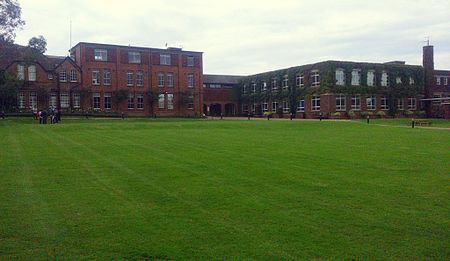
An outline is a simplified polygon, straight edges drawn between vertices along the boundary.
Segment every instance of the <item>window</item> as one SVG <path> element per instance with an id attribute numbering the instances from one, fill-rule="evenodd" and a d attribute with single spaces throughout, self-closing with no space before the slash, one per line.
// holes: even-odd
<path id="1" fill-rule="evenodd" d="M 262 91 L 266 91 L 267 89 L 267 83 L 268 82 L 264 81 L 262 83 Z"/>
<path id="2" fill-rule="evenodd" d="M 278 83 L 276 78 L 275 78 L 273 79 L 272 80 L 272 90 L 277 90 L 278 88 Z"/>
<path id="3" fill-rule="evenodd" d="M 73 93 L 73 108 L 80 108 L 80 103 L 81 99 L 80 98 L 80 94 L 78 93 Z"/>
<path id="4" fill-rule="evenodd" d="M 342 94 L 340 94 L 336 96 L 336 111 L 345 111 L 346 109 L 346 96 Z"/>
<path id="5" fill-rule="evenodd" d="M 94 57 L 95 61 L 107 61 L 107 50 L 105 49 L 94 49 Z"/>
<path id="6" fill-rule="evenodd" d="M 144 84 L 144 75 L 143 71 L 137 71 L 136 74 L 136 85 L 139 86 L 143 86 Z"/>
<path id="7" fill-rule="evenodd" d="M 242 112 L 246 114 L 249 112 L 248 106 L 249 108 L 248 104 L 242 104 Z"/>
<path id="8" fill-rule="evenodd" d="M 160 109 L 164 109 L 165 107 L 165 95 L 163 94 L 159 94 L 158 99 L 158 108 Z"/>
<path id="9" fill-rule="evenodd" d="M 138 52 L 128 52 L 128 62 L 131 63 L 141 63 L 141 54 Z"/>
<path id="10" fill-rule="evenodd" d="M 366 99 L 366 104 L 367 110 L 376 110 L 376 97 L 372 95 L 373 96 L 368 96 Z"/>
<path id="11" fill-rule="evenodd" d="M 133 86 L 134 84 L 134 78 L 133 73 L 132 71 L 128 71 L 127 74 L 127 86 Z"/>
<path id="12" fill-rule="evenodd" d="M 256 83 L 254 82 L 253 81 L 251 85 L 252 87 L 252 93 L 255 93 L 256 91 Z"/>
<path id="13" fill-rule="evenodd" d="M 28 81 L 36 81 L 36 69 L 35 65 L 32 65 L 28 66 Z"/>
<path id="14" fill-rule="evenodd" d="M 311 85 L 312 87 L 316 87 L 320 85 L 320 75 L 318 70 L 315 70 L 311 72 Z"/>
<path id="15" fill-rule="evenodd" d="M 311 105 L 312 111 L 320 111 L 320 96 L 312 96 L 311 101 Z"/>
<path id="16" fill-rule="evenodd" d="M 448 79 L 449 78 L 445 77 L 443 79 L 443 85 L 448 85 Z"/>
<path id="17" fill-rule="evenodd" d="M 282 87 L 283 89 L 287 89 L 288 88 L 288 84 L 289 78 L 288 80 L 288 75 L 285 75 L 283 78 Z"/>
<path id="18" fill-rule="evenodd" d="M 110 69 L 104 69 L 103 72 L 103 84 L 106 85 L 111 85 L 111 73 Z"/>
<path id="19" fill-rule="evenodd" d="M 128 104 L 127 106 L 129 110 L 132 109 L 134 109 L 134 94 L 132 93 L 131 92 L 128 96 L 128 100 L 127 104 Z"/>
<path id="20" fill-rule="evenodd" d="M 164 73 L 160 73 L 162 72 L 158 73 L 158 78 L 157 76 L 158 82 L 158 87 L 163 87 L 164 85 Z"/>
<path id="21" fill-rule="evenodd" d="M 20 92 L 18 98 L 18 105 L 20 109 L 26 108 L 25 107 L 25 96 L 23 92 Z"/>
<path id="22" fill-rule="evenodd" d="M 340 85 L 341 86 L 345 85 L 345 76 L 344 69 L 336 69 L 335 75 L 336 81 L 336 85 Z"/>
<path id="23" fill-rule="evenodd" d="M 436 78 L 436 85 L 441 85 L 441 78 L 438 76 L 434 78 Z"/>
<path id="24" fill-rule="evenodd" d="M 65 92 L 61 92 L 63 93 L 60 93 L 60 104 L 61 108 L 69 108 L 69 94 Z"/>
<path id="25" fill-rule="evenodd" d="M 381 110 L 389 110 L 389 108 L 388 101 L 386 97 L 381 97 L 380 104 Z"/>
<path id="26" fill-rule="evenodd" d="M 361 70 L 359 69 L 353 69 L 352 72 L 351 85 L 355 86 L 359 86 L 361 83 Z"/>
<path id="27" fill-rule="evenodd" d="M 104 93 L 104 108 L 108 110 L 111 109 L 112 102 L 111 93 Z"/>
<path id="28" fill-rule="evenodd" d="M 192 56 L 187 56 L 187 66 L 192 67 L 194 66 L 194 57 Z"/>
<path id="29" fill-rule="evenodd" d="M 351 109 L 355 111 L 359 111 L 361 108 L 361 106 L 360 95 L 355 95 L 351 97 Z"/>
<path id="30" fill-rule="evenodd" d="M 401 84 L 402 82 L 402 81 L 401 77 L 396 77 L 396 84 Z"/>
<path id="31" fill-rule="evenodd" d="M 288 101 L 283 101 L 283 111 L 284 113 L 288 113 L 290 110 Z"/>
<path id="32" fill-rule="evenodd" d="M 305 108 L 305 103 L 304 99 L 300 100 L 298 102 L 297 112 L 304 112 Z"/>
<path id="33" fill-rule="evenodd" d="M 194 99 L 193 95 L 189 95 L 188 97 L 189 103 L 188 101 L 187 109 L 192 109 L 190 110 L 194 109 L 194 102 L 193 104 Z"/>
<path id="34" fill-rule="evenodd" d="M 98 70 L 93 70 L 92 73 L 92 84 L 95 85 L 99 85 L 100 83 L 100 71 Z"/>
<path id="35" fill-rule="evenodd" d="M 174 85 L 173 77 L 173 73 L 168 73 L 167 76 L 167 83 L 168 87 L 173 87 Z"/>
<path id="36" fill-rule="evenodd" d="M 367 73 L 367 85 L 370 86 L 375 86 L 375 71 L 373 70 L 369 70 Z"/>
<path id="37" fill-rule="evenodd" d="M 256 103 L 252 103 L 252 113 L 255 114 L 256 113 L 256 109 L 257 105 Z"/>
<path id="38" fill-rule="evenodd" d="M 416 98 L 411 97 L 409 98 L 408 99 L 408 110 L 416 110 Z"/>
<path id="39" fill-rule="evenodd" d="M 100 108 L 100 93 L 93 93 L 93 109 L 95 110 L 99 110 Z"/>
<path id="40" fill-rule="evenodd" d="M 67 71 L 63 70 L 59 72 L 59 81 L 61 82 L 65 82 L 67 81 L 67 77 L 66 72 Z"/>
<path id="41" fill-rule="evenodd" d="M 144 95 L 142 94 L 137 94 L 137 109 L 141 109 L 140 110 L 144 109 Z"/>
<path id="42" fill-rule="evenodd" d="M 29 103 L 30 109 L 35 110 L 37 109 L 37 96 L 36 92 L 30 92 L 29 99 Z"/>
<path id="43" fill-rule="evenodd" d="M 413 77 L 409 77 L 409 83 L 410 85 L 414 85 L 415 83 L 414 78 Z"/>
<path id="44" fill-rule="evenodd" d="M 222 87 L 221 84 L 209 84 L 209 88 L 221 88 Z"/>
<path id="45" fill-rule="evenodd" d="M 194 75 L 192 74 L 188 74 L 187 79 L 187 87 L 192 88 L 194 87 Z"/>
<path id="46" fill-rule="evenodd" d="M 244 83 L 243 88 L 242 90 L 244 95 L 245 94 L 247 93 L 247 87 Z"/>
<path id="47" fill-rule="evenodd" d="M 381 86 L 385 87 L 388 86 L 388 76 L 387 72 L 383 71 L 381 77 Z"/>
<path id="48" fill-rule="evenodd" d="M 397 98 L 397 109 L 400 110 L 404 110 L 404 108 L 403 99 L 399 98 L 398 100 Z"/>
<path id="49" fill-rule="evenodd" d="M 167 94 L 167 109 L 172 110 L 174 109 L 174 95 L 172 94 Z"/>
<path id="50" fill-rule="evenodd" d="M 304 86 L 304 78 L 303 74 L 300 74 L 296 76 L 296 85 L 297 87 L 301 87 Z"/>
<path id="51" fill-rule="evenodd" d="M 17 64 L 17 79 L 20 80 L 24 80 L 24 66 L 19 64 L 18 66 Z"/>
<path id="52" fill-rule="evenodd" d="M 51 92 L 53 93 L 50 93 L 49 100 L 49 107 L 55 109 L 57 106 L 57 94 L 55 92 Z"/>
<path id="53" fill-rule="evenodd" d="M 167 54 L 160 54 L 160 64 L 163 65 L 171 65 L 171 55 Z"/>
<path id="54" fill-rule="evenodd" d="M 264 112 L 268 112 L 268 104 L 266 101 L 262 103 L 262 111 Z"/>
<path id="55" fill-rule="evenodd" d="M 47 76 L 48 76 L 48 80 L 53 80 L 53 74 L 52 73 L 48 73 Z"/>
<path id="56" fill-rule="evenodd" d="M 278 102 L 272 102 L 272 112 L 276 113 L 276 112 L 278 108 Z"/>
<path id="57" fill-rule="evenodd" d="M 70 69 L 69 78 L 70 82 L 77 82 L 78 78 L 77 71 L 72 69 L 71 71 Z"/>

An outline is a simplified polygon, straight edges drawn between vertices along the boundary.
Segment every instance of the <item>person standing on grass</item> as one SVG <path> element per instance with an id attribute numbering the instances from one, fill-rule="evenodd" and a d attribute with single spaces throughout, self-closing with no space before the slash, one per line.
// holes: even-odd
<path id="1" fill-rule="evenodd" d="M 43 122 L 42 111 L 38 111 L 37 115 L 39 119 L 39 124 L 42 124 Z"/>
<path id="2" fill-rule="evenodd" d="M 0 117 L 3 119 L 5 119 L 5 113 L 3 109 L 0 113 Z"/>

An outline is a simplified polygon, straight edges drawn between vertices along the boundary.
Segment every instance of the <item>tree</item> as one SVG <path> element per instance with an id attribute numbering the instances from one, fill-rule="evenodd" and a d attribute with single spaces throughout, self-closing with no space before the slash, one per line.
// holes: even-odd
<path id="1" fill-rule="evenodd" d="M 156 92 L 152 90 L 149 90 L 147 93 L 147 94 L 150 104 L 152 111 L 153 113 L 153 108 L 154 102 L 158 101 L 159 97 L 159 93 Z"/>
<path id="2" fill-rule="evenodd" d="M 41 54 L 45 53 L 47 49 L 46 47 L 47 45 L 46 39 L 41 35 L 37 36 L 39 37 L 33 37 L 29 40 L 28 47 L 29 47 L 35 50 Z"/>
<path id="3" fill-rule="evenodd" d="M 113 96 L 117 103 L 117 108 L 119 111 L 119 105 L 123 102 L 128 99 L 129 94 L 129 90 L 127 89 L 120 89 L 113 92 Z"/>
<path id="4" fill-rule="evenodd" d="M 16 35 L 15 32 L 16 30 L 21 28 L 25 23 L 21 18 L 21 8 L 17 0 L 0 0 L 0 42 L 6 42 L 10 43 L 14 42 L 14 39 Z"/>
<path id="5" fill-rule="evenodd" d="M 4 72 L 0 72 L 0 111 L 12 111 L 16 108 L 17 104 L 18 91 L 19 83 L 17 79 L 8 74 Z"/>

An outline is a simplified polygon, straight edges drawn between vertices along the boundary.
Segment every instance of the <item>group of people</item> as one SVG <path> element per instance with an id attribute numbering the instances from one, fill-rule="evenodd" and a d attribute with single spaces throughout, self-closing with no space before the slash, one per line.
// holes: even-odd
<path id="1" fill-rule="evenodd" d="M 39 124 L 47 124 L 49 120 L 50 125 L 51 124 L 55 124 L 59 122 L 60 122 L 61 118 L 60 119 L 61 115 L 60 112 L 51 108 L 48 111 L 42 110 L 34 112 L 33 113 L 34 118 L 39 120 Z"/>

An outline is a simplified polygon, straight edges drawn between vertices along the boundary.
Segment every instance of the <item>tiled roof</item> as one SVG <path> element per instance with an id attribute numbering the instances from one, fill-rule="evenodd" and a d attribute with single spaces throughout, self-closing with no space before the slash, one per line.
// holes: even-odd
<path id="1" fill-rule="evenodd" d="M 244 77 L 245 76 L 226 75 L 220 75 L 204 74 L 203 77 L 203 82 L 205 83 L 232 84 L 237 84 L 240 79 Z"/>
<path id="2" fill-rule="evenodd" d="M 9 44 L 0 44 L 0 71 L 5 69 L 14 62 L 18 61 L 25 62 L 31 62 L 40 64 L 44 69 L 48 71 L 52 70 L 60 63 L 66 58 L 62 56 L 48 56 L 35 52 L 31 48 L 14 44 L 13 45 Z"/>

